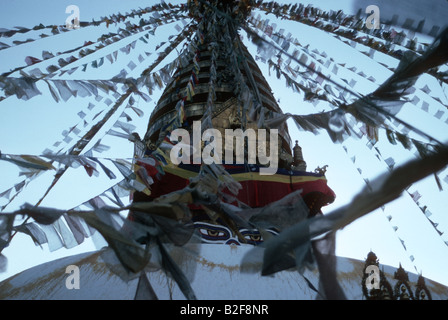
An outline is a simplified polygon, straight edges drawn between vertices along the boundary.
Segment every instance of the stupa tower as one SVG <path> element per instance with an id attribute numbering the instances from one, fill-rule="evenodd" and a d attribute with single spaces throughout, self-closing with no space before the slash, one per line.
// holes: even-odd
<path id="1" fill-rule="evenodd" d="M 174 75 L 173 80 L 166 88 L 150 118 L 145 138 L 147 145 L 160 143 L 167 133 L 167 125 L 177 117 L 176 127 L 182 127 L 190 130 L 192 122 L 200 120 L 202 131 L 208 128 L 219 129 L 224 137 L 224 129 L 257 129 L 263 127 L 263 118 L 270 112 L 282 113 L 265 78 L 251 55 L 243 44 L 238 33 L 238 23 L 243 23 L 251 9 L 250 1 L 214 1 L 210 2 L 190 1 L 188 5 L 190 13 L 199 24 L 198 32 L 193 36 L 184 53 L 179 60 L 179 67 Z M 280 165 L 286 168 L 290 167 L 292 161 L 289 135 L 286 125 L 282 125 L 279 129 L 279 147 Z M 174 127 L 168 125 L 169 130 Z"/>

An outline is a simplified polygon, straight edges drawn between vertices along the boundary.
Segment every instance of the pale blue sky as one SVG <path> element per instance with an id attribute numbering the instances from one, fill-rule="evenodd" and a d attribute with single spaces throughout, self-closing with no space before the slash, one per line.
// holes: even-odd
<path id="1" fill-rule="evenodd" d="M 338 254 L 363 260 L 370 250 L 376 251 L 381 263 L 397 266 L 400 262 L 409 271 L 414 272 L 414 266 L 427 277 L 448 284 L 448 277 L 445 266 L 448 262 L 448 247 L 442 242 L 448 238 L 437 235 L 421 212 L 407 194 L 386 208 L 386 213 L 378 210 L 359 220 L 338 233 Z M 28 154 L 39 154 L 60 138 L 61 132 L 76 124 L 78 111 L 88 103 L 89 99 L 71 99 L 66 103 L 55 103 L 42 85 L 43 95 L 28 101 L 19 101 L 14 97 L 0 103 L 0 150 L 5 153 Z M 332 144 L 326 133 L 316 136 L 298 131 L 291 121 L 290 130 L 292 141 L 299 139 L 310 172 L 318 166 L 329 165 L 327 175 L 330 185 L 338 195 L 335 203 L 325 208 L 324 213 L 348 203 L 364 186 L 364 182 L 358 173 L 357 166 L 362 167 L 364 176 L 372 179 L 386 170 L 385 164 L 378 161 L 374 153 L 366 147 L 366 141 L 351 141 L 347 142 L 349 157 L 340 146 Z M 10 28 L 16 26 L 32 27 L 38 24 L 65 24 L 67 5 L 75 4 L 80 8 L 81 22 L 134 8 L 145 7 L 157 2 L 139 0 L 117 1 L 49 1 L 10 1 L 0 0 L 0 28 Z M 276 21 L 274 17 L 268 17 L 290 32 L 304 45 L 310 43 L 310 49 L 324 50 L 338 62 L 356 66 L 365 73 L 373 76 L 379 81 L 386 78 L 390 72 L 375 61 L 315 29 L 292 22 Z M 87 30 L 79 30 L 53 38 L 41 40 L 12 49 L 0 51 L 0 73 L 24 64 L 24 56 L 31 55 L 40 58 L 42 50 L 62 51 L 74 47 L 88 39 L 96 39 L 97 34 Z M 81 202 L 109 187 L 114 181 L 90 178 L 81 170 L 73 170 L 47 198 L 45 205 L 58 207 L 71 208 L 77 201 Z M 31 240 L 19 238 L 4 252 L 9 260 L 8 275 L 29 266 L 55 257 L 60 254 L 71 254 L 93 248 L 85 246 L 67 252 L 63 251 L 49 254 L 46 250 L 35 248 Z M 422 201 L 430 206 L 434 219 L 440 223 L 439 229 L 448 231 L 448 219 L 445 211 L 448 206 L 447 185 L 442 193 L 438 191 L 433 178 L 429 178 L 410 189 L 421 191 Z M 304 102 L 302 98 L 285 87 L 284 79 L 279 80 L 272 76 L 267 79 L 284 112 L 299 113 L 315 113 L 327 106 L 321 105 L 313 106 Z M 448 141 L 448 132 L 446 124 L 432 117 L 437 107 L 429 115 L 414 106 L 407 106 L 400 115 L 441 140 Z M 53 175 L 39 177 L 39 184 L 30 184 L 26 194 L 10 207 L 19 207 L 24 201 L 33 202 L 41 196 L 41 190 L 49 185 Z M 103 140 L 114 147 L 105 155 L 117 157 L 132 157 L 133 147 L 129 142 L 107 137 Z M 17 168 L 10 164 L 0 163 L 1 182 L 0 193 L 17 182 Z M 400 163 L 414 156 L 400 146 L 391 149 L 383 135 L 380 145 L 385 157 L 392 156 Z M 146 111 L 143 118 L 134 117 L 134 123 L 142 136 L 146 130 L 147 121 L 155 102 L 144 103 L 140 101 L 138 106 Z M 325 8 L 353 10 L 352 1 L 304 1 Z M 160 29 L 147 48 L 141 47 L 136 50 L 154 51 L 154 46 L 175 30 L 171 27 Z M 118 62 L 101 73 L 80 74 L 84 77 L 104 77 L 119 71 L 123 66 Z M 418 89 L 429 83 L 433 90 L 438 86 L 429 78 L 422 78 L 417 84 Z M 363 93 L 369 93 L 372 87 L 363 85 L 362 79 L 356 79 L 360 82 L 355 89 Z M 242 32 L 249 50 L 255 55 L 257 50 Z M 404 251 L 398 237 L 406 242 L 408 250 Z M 357 157 L 355 166 L 349 158 L 354 153 Z M 267 66 L 260 64 L 264 74 L 268 77 Z M 414 263 L 409 260 L 409 254 L 415 255 Z M 389 59 L 388 64 L 397 65 L 397 61 Z M 386 218 L 387 214 L 393 217 L 390 223 Z M 109 32 L 103 28 L 92 30 Z M 121 57 L 120 61 L 127 62 L 126 57 Z M 158 92 L 152 98 L 156 102 Z M 447 95 L 442 90 L 439 96 Z M 394 231 L 393 226 L 398 226 L 398 231 Z M 1 280 L 7 274 L 0 274 Z M 384 58 L 377 54 L 376 59 Z M 75 72 L 74 78 L 81 75 Z M 180 4 L 184 1 L 172 1 Z M 1 37 L 0 42 L 7 42 Z"/>

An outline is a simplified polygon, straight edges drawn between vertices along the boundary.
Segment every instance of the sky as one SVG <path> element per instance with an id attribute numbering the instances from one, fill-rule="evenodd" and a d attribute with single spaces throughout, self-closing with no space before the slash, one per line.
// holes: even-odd
<path id="1" fill-rule="evenodd" d="M 371 249 L 376 253 L 382 264 L 397 266 L 401 264 L 408 272 L 421 272 L 426 277 L 448 285 L 446 270 L 448 258 L 447 234 L 439 236 L 407 192 L 402 197 L 386 206 L 385 210 L 377 210 L 351 224 L 337 233 L 337 255 L 364 260 Z M 0 103 L 0 150 L 6 154 L 39 154 L 63 138 L 61 133 L 81 121 L 77 114 L 87 106 L 92 98 L 77 98 L 56 104 L 42 84 L 39 88 L 44 94 L 27 101 L 10 98 Z M 325 132 L 317 135 L 297 130 L 293 123 L 289 121 L 289 129 L 292 140 L 299 140 L 309 171 L 319 166 L 329 165 L 327 173 L 328 184 L 337 194 L 334 203 L 322 209 L 326 214 L 350 202 L 365 186 L 363 178 L 372 179 L 388 171 L 385 162 L 379 161 L 374 148 L 370 149 L 365 139 L 349 139 L 343 144 L 333 144 Z M 81 22 L 134 8 L 144 7 L 157 2 L 139 0 L 121 1 L 36 1 L 24 0 L 1 3 L 0 28 L 10 29 L 16 26 L 32 27 L 38 24 L 64 24 L 68 14 L 64 11 L 68 5 L 75 4 L 80 8 Z M 352 74 L 346 75 L 358 81 L 353 90 L 366 95 L 392 73 L 377 61 L 396 66 L 399 61 L 378 54 L 372 59 L 316 29 L 293 22 L 281 21 L 263 14 L 262 19 L 268 18 L 298 39 L 302 45 L 325 52 L 337 62 L 353 66 L 376 79 L 374 84 Z M 71 49 L 108 31 L 103 27 L 74 30 L 64 34 L 0 51 L 0 73 L 6 72 L 11 68 L 23 65 L 26 56 L 41 57 L 42 50 L 57 52 Z M 70 209 L 107 189 L 117 182 L 104 177 L 88 177 L 82 169 L 69 170 L 41 205 L 65 209 Z M 97 249 L 91 241 L 69 250 L 63 249 L 51 252 L 46 248 L 35 247 L 31 239 L 18 233 L 4 253 L 8 260 L 7 272 L 0 273 L 1 280 L 34 265 L 63 256 Z M 71 75 L 74 79 L 107 79 L 118 73 L 131 60 L 135 61 L 139 52 L 154 52 L 156 45 L 176 32 L 176 22 L 158 29 L 148 45 L 137 44 L 136 50 L 128 56 L 120 55 L 115 63 L 103 68 L 82 73 L 78 70 Z M 419 203 L 426 204 L 441 231 L 448 231 L 448 199 L 446 182 L 441 193 L 432 176 L 410 187 L 409 194 L 417 190 L 422 196 Z M 406 104 L 398 115 L 443 142 L 448 142 L 446 115 L 439 120 L 433 116 L 442 106 L 433 103 L 427 113 L 411 104 Z M 259 63 L 283 111 L 298 114 L 313 113 L 329 109 L 325 104 L 314 105 L 304 102 L 302 98 L 285 86 L 285 81 L 269 75 L 268 66 Z M 6 210 L 15 210 L 25 203 L 36 203 L 51 182 L 54 172 L 37 177 Z M 132 158 L 133 144 L 117 137 L 104 136 L 100 142 L 112 148 L 100 155 L 103 157 Z M 393 157 L 398 165 L 416 156 L 399 145 L 391 147 L 383 134 L 377 145 L 383 159 Z M 0 161 L 0 193 L 20 181 L 19 169 L 11 164 Z M 346 13 L 357 13 L 357 6 L 365 6 L 365 1 L 302 1 L 329 10 L 343 9 Z M 141 119 L 134 114 L 132 123 L 142 137 L 146 131 L 147 121 L 160 93 L 156 90 L 150 102 L 137 101 L 137 106 L 146 112 Z M 422 76 L 415 86 L 420 89 L 426 85 L 447 105 L 448 91 L 428 76 Z M 379 6 L 383 20 L 395 14 L 404 17 L 417 14 L 410 8 L 397 6 L 396 12 L 383 1 L 370 1 Z M 250 52 L 255 56 L 258 50 L 242 31 L 241 35 Z M 428 26 L 439 23 L 439 16 L 426 16 Z M 155 56 L 150 57 L 132 72 L 137 75 Z M 442 180 L 447 174 L 447 169 L 440 173 Z M 95 108 L 105 108 L 104 103 Z M 441 1 L 433 0 L 439 6 Z M 8 42 L 0 37 L 0 42 Z M 422 99 L 426 97 L 420 90 Z M 184 1 L 171 1 L 178 4 Z M 406 251 L 400 240 L 404 241 Z"/>

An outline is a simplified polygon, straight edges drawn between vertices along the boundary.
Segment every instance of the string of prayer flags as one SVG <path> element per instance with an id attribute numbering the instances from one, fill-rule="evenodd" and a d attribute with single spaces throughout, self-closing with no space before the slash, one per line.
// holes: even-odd
<path id="1" fill-rule="evenodd" d="M 371 192 L 373 192 L 372 185 L 371 187 L 370 179 L 364 175 L 362 168 L 360 167 L 361 163 L 358 161 L 356 164 L 356 154 L 351 157 L 353 163 L 356 167 L 358 172 L 365 182 Z M 390 172 L 393 172 L 393 168 L 395 161 L 391 158 L 385 160 L 379 152 L 377 148 L 368 148 L 372 151 L 375 151 L 375 154 L 379 161 L 385 162 Z M 390 223 L 392 228 L 397 235 L 397 239 L 398 238 L 405 251 L 409 254 L 409 249 L 405 246 L 405 241 L 398 236 L 398 226 L 393 226 L 393 219 L 392 215 L 388 215 L 387 218 Z M 419 206 L 417 201 L 421 196 L 418 191 L 417 191 L 412 194 L 409 191 L 409 187 L 404 190 L 415 202 Z M 349 155 L 349 149 L 346 143 L 343 146 L 344 151 Z M 385 211 L 385 206 L 380 207 L 384 213 Z M 436 229 L 436 230 L 440 235 L 440 231 Z M 416 268 L 415 264 L 413 268 Z M 420 206 L 419 207 L 421 210 Z M 411 260 L 413 263 L 412 259 Z"/>
<path id="2" fill-rule="evenodd" d="M 23 168 L 29 169 L 44 170 L 55 170 L 56 168 L 49 162 L 45 161 L 39 157 L 30 155 L 8 155 L 0 153 L 0 160 L 2 160 L 10 162 L 15 164 Z"/>
<path id="3" fill-rule="evenodd" d="M 288 5 L 286 10 L 280 9 L 284 6 L 275 2 L 269 4 L 261 3 L 257 4 L 257 7 L 262 10 L 280 15 L 282 18 L 306 24 L 335 34 L 340 37 L 345 37 L 351 40 L 358 41 L 370 46 L 376 50 L 380 50 L 384 52 L 391 50 L 391 41 L 395 44 L 403 44 L 407 39 L 409 43 L 406 49 L 416 49 L 416 47 L 410 44 L 414 39 L 414 33 L 410 31 L 408 33 L 402 32 L 398 33 L 393 29 L 390 31 L 384 29 L 382 25 L 375 33 L 369 32 L 363 32 L 365 29 L 358 25 L 362 20 L 353 16 L 342 13 L 339 10 L 338 15 L 328 12 L 322 12 L 311 5 L 305 7 L 302 3 L 298 6 L 292 7 Z M 417 49 L 422 50 L 426 47 L 424 43 L 420 43 Z"/>
<path id="4" fill-rule="evenodd" d="M 419 202 L 422 196 L 418 190 L 411 192 L 410 189 L 411 186 L 408 186 L 405 191 L 407 194 L 414 202 L 426 217 L 431 224 L 435 231 L 441 236 L 444 233 L 437 228 L 438 224 L 433 222 L 429 217 L 431 214 L 429 210 L 427 210 L 428 206 L 426 205 L 421 205 Z M 384 159 L 380 151 L 376 148 L 368 148 L 373 152 L 375 152 L 375 156 L 381 161 L 385 163 L 389 171 L 392 172 L 394 168 L 395 164 L 395 160 L 391 157 Z M 347 145 L 344 145 L 344 150 L 348 155 L 348 149 Z M 358 171 L 362 177 L 363 175 L 362 171 L 358 166 Z M 430 156 L 430 153 L 426 153 L 424 157 Z M 352 157 L 352 161 L 355 165 L 354 157 Z M 368 140 L 372 139 L 368 136 L 366 136 Z M 437 176 L 435 172 L 433 176 Z M 395 228 L 394 231 L 398 231 Z M 359 164 L 356 165 L 359 166 Z"/>
<path id="5" fill-rule="evenodd" d="M 106 158 L 93 157 L 93 152 L 100 152 L 108 148 L 100 143 L 99 130 L 110 124 L 108 134 L 123 137 L 135 143 L 135 148 L 143 152 L 133 159 L 108 159 L 124 178 L 118 185 L 83 204 L 91 211 L 49 211 L 41 207 L 35 213 L 41 214 L 32 224 L 20 226 L 39 243 L 47 242 L 52 251 L 63 246 L 69 248 L 82 242 L 91 229 L 98 229 L 127 271 L 141 272 L 149 260 L 148 251 L 142 249 L 141 243 L 155 243 L 161 253 L 164 269 L 172 275 L 187 298 L 196 298 L 187 280 L 158 238 L 165 235 L 177 245 L 188 242 L 193 233 L 162 219 L 169 217 L 188 219 L 188 204 L 202 205 L 211 217 L 218 217 L 227 222 L 239 221 L 232 207 L 221 206 L 222 189 L 228 189 L 236 195 L 241 187 L 219 166 L 203 166 L 200 173 L 188 187 L 167 197 L 176 203 L 146 203 L 125 207 L 119 195 L 129 195 L 137 190 L 149 195 L 158 174 L 163 174 L 163 166 L 170 163 L 167 154 L 173 145 L 169 138 L 170 131 L 182 126 L 186 118 L 185 103 L 193 100 L 198 91 L 198 77 L 201 64 L 198 47 L 212 38 L 206 31 L 220 28 L 219 24 L 205 28 L 201 22 L 209 18 L 206 14 L 214 13 L 211 9 L 206 11 L 192 28 L 183 30 L 194 30 L 195 38 L 188 46 L 187 52 L 174 63 L 152 72 L 178 44 L 175 40 L 186 39 L 189 35 L 181 34 L 167 46 L 161 42 L 156 61 L 137 78 L 128 77 L 146 57 L 139 52 L 135 52 L 136 60 L 128 61 L 118 75 L 110 80 L 79 81 L 49 77 L 45 79 L 52 96 L 56 101 L 66 101 L 71 97 L 89 97 L 94 87 L 97 91 L 96 102 L 102 101 L 107 106 L 100 110 L 89 104 L 87 109 L 78 112 L 79 123 L 65 132 L 63 141 L 69 144 L 76 137 L 75 145 L 65 154 L 46 154 L 36 159 L 19 158 L 22 166 L 43 165 L 50 159 L 52 167 L 64 166 L 60 173 L 68 167 L 77 166 L 91 176 L 99 173 L 100 169 L 112 180 L 118 176 L 105 165 Z M 356 87 L 356 80 L 342 75 L 348 68 L 333 61 L 317 50 L 298 46 L 282 29 L 276 32 L 274 27 L 264 22 L 259 24 L 272 39 L 275 49 L 270 46 L 262 53 L 262 60 L 267 57 L 278 77 L 285 76 L 287 85 L 304 94 L 307 100 L 316 102 L 318 96 L 337 107 L 333 110 L 320 114 L 301 116 L 265 110 L 255 84 L 249 87 L 239 68 L 246 61 L 242 58 L 239 38 L 231 39 L 229 29 L 223 29 L 226 53 L 233 67 L 235 94 L 238 99 L 238 112 L 244 125 L 247 112 L 258 120 L 260 126 L 282 127 L 287 117 L 292 117 L 298 125 L 311 131 L 324 128 L 334 141 L 354 132 L 358 135 L 366 134 L 369 141 L 368 147 L 375 151 L 379 128 L 388 128 L 386 121 L 389 115 L 379 114 L 369 104 L 377 105 L 394 116 L 401 106 L 402 101 L 396 98 L 409 94 L 410 80 L 404 84 L 393 78 L 387 91 L 382 85 L 373 97 L 355 103 L 345 94 Z M 369 211 L 373 207 L 383 207 L 384 203 L 375 200 L 397 195 L 413 177 L 393 172 L 392 183 L 386 183 L 383 191 L 373 197 L 357 197 L 354 204 L 359 210 L 348 207 L 334 213 L 330 219 L 308 221 L 304 224 L 292 226 L 293 232 L 280 235 L 280 240 L 301 248 L 295 250 L 296 262 L 301 265 L 304 254 L 309 252 L 311 238 L 345 225 Z M 155 148 L 148 148 L 135 132 L 131 109 L 140 117 L 144 112 L 135 105 L 135 97 L 139 96 L 148 102 L 153 91 L 160 89 L 170 81 L 173 69 L 166 68 L 183 65 L 191 62 L 191 75 L 181 89 L 176 82 L 173 104 L 176 110 L 166 117 L 161 132 L 161 139 Z M 154 28 L 164 21 L 164 13 L 152 12 L 151 19 L 136 24 L 119 15 L 103 19 L 107 28 L 125 21 L 125 27 L 104 41 L 105 46 L 125 36 L 134 35 L 132 42 L 104 56 L 100 55 L 76 68 L 70 68 L 77 54 L 64 59 L 58 55 L 48 71 L 69 77 L 79 70 L 98 69 L 116 61 L 121 52 L 128 55 L 133 49 L 147 44 L 144 25 L 149 22 Z M 442 150 L 410 165 L 410 169 L 422 166 L 427 173 L 447 163 Z M 212 52 L 208 93 L 205 116 L 210 121 L 215 97 L 216 57 Z M 277 253 L 286 248 L 268 242 L 262 272 L 270 272 Z M 141 226 L 123 218 L 118 213 L 132 208 L 148 225 Z M 400 135 L 390 128 L 389 136 L 392 141 L 414 142 L 406 136 L 411 130 L 406 127 Z M 280 10 L 275 3 L 265 9 L 281 17 L 288 13 L 290 6 Z M 37 68 L 21 74 L 23 78 L 38 78 L 46 75 Z M 339 74 L 342 85 L 337 88 L 330 85 L 331 69 Z M 191 192 L 196 183 L 204 191 L 214 190 L 203 198 L 201 192 Z M 370 59 L 379 54 L 372 49 L 362 50 Z M 309 14 L 320 26 L 321 18 L 312 9 Z M 332 24 L 344 31 L 344 24 L 332 18 Z M 302 62 L 301 68 L 293 68 L 289 66 L 293 60 Z M 38 92 L 28 89 L 21 96 L 31 97 Z M 28 63 L 34 67 L 39 67 L 41 62 L 29 58 Z M 278 62 L 271 61 L 272 53 L 281 53 Z M 356 120 L 365 124 L 362 129 L 353 128 Z M 251 81 L 252 71 L 247 68 L 244 76 Z M 162 7 L 173 13 L 172 7 L 162 2 Z M 92 121 L 99 121 L 87 131 L 82 129 L 87 128 Z M 282 53 L 288 53 L 288 61 L 282 61 Z M 367 187 L 372 189 L 373 183 L 365 178 Z M 441 119 L 444 115 L 435 110 L 435 117 Z M 83 54 L 89 54 L 93 48 L 84 48 Z M 232 225 L 231 230 L 240 236 L 238 229 Z M 28 167 L 27 170 L 45 170 L 38 167 Z M 95 144 L 89 151 L 84 150 L 90 143 Z M 113 114 L 121 117 L 110 122 Z M 312 229 L 317 233 L 298 232 Z M 108 207 L 108 201 L 119 208 Z M 131 230 L 132 238 L 123 230 Z M 402 245 L 406 249 L 405 241 L 400 238 Z M 9 198 L 11 192 L 2 192 Z M 9 86 L 0 81 L 2 88 Z M 256 7 L 265 6 L 259 2 Z M 180 33 L 180 26 L 174 28 Z M 199 6 L 202 1 L 194 1 Z"/>
<path id="6" fill-rule="evenodd" d="M 81 27 L 96 26 L 105 23 L 107 27 L 113 22 L 115 24 L 121 21 L 125 21 L 129 18 L 141 17 L 144 14 L 155 12 L 161 17 L 166 14 L 177 14 L 185 11 L 185 7 L 181 5 L 173 5 L 169 9 L 156 3 L 156 5 L 142 9 L 137 10 L 133 9 L 131 13 L 121 14 L 121 13 L 102 18 L 100 21 L 84 22 L 79 23 Z M 32 28 L 16 27 L 16 30 L 10 30 L 2 28 L 0 30 L 0 37 L 5 37 L 10 38 L 17 34 L 23 34 L 34 31 L 49 29 L 53 35 L 62 32 L 71 31 L 64 25 L 47 25 L 39 24 Z M 38 39 L 28 39 L 30 40 L 14 43 L 17 45 L 37 40 Z M 4 48 L 0 46 L 0 50 L 11 46 L 5 45 Z M 40 37 L 47 37 L 47 34 L 41 34 Z M 162 11 L 162 16 L 158 13 Z M 164 11 L 168 9 L 168 13 Z M 153 19 L 151 23 L 155 22 Z"/>
<path id="7" fill-rule="evenodd" d="M 399 66 L 395 71 L 395 76 L 393 76 L 371 95 L 372 97 L 377 96 L 388 96 L 388 99 L 376 98 L 370 101 L 361 99 L 355 102 L 351 108 L 356 107 L 356 114 L 352 114 L 359 120 L 364 121 L 367 125 L 368 131 L 372 138 L 378 136 L 375 133 L 378 127 L 383 125 L 385 118 L 389 116 L 394 116 L 406 101 L 395 100 L 391 99 L 392 95 L 396 97 L 414 92 L 412 85 L 415 81 L 415 78 L 410 77 L 408 81 L 402 81 L 405 77 L 400 70 L 404 70 L 408 66 L 415 64 L 414 57 L 404 55 Z M 283 74 L 287 80 L 287 86 L 291 86 L 294 83 L 292 78 L 287 76 L 280 68 L 281 58 L 276 65 L 271 59 L 270 66 L 276 68 L 278 78 L 280 74 Z M 278 44 L 282 45 L 281 41 L 287 41 L 283 36 L 282 32 L 278 32 L 273 40 Z M 383 107 L 387 111 L 386 116 L 380 116 L 381 110 L 375 111 L 370 107 L 379 105 Z M 302 128 L 310 124 L 306 118 L 297 118 Z M 397 133 L 398 140 L 404 143 L 408 140 L 404 134 Z M 302 65 L 306 65 L 307 56 L 304 53 L 301 58 Z M 306 66 L 310 69 L 311 75 L 314 69 L 312 62 Z M 442 117 L 442 112 L 436 112 L 435 117 Z M 311 54 L 320 54 L 315 49 Z M 405 129 L 410 130 L 414 130 L 407 125 Z M 352 82 L 345 81 L 352 87 Z M 327 67 L 331 65 L 331 62 L 325 64 Z M 285 70 L 291 71 L 291 67 Z M 291 61 L 294 58 L 289 56 Z M 357 70 L 352 68 L 352 72 Z M 327 88 L 326 92 L 331 92 Z M 333 118 L 328 118 L 329 122 Z M 319 127 L 324 127 L 322 123 Z M 296 84 L 294 87 L 299 88 Z M 260 27 L 259 23 L 256 27 Z M 421 63 L 425 63 L 423 59 Z M 397 80 L 398 77 L 402 80 Z M 318 81 L 319 84 L 323 83 Z M 334 66 L 337 67 L 336 63 Z"/>
<path id="8" fill-rule="evenodd" d="M 38 79 L 34 79 L 34 77 L 27 78 L 25 74 L 25 79 L 21 78 L 15 78 L 5 77 L 4 73 L 0 78 L 0 88 L 5 91 L 6 96 L 15 95 L 20 99 L 25 99 L 27 100 L 42 93 L 36 88 L 34 82 Z M 55 66 L 50 70 L 48 75 L 43 74 L 39 79 L 45 78 L 46 81 L 51 94 L 55 101 L 59 103 L 58 91 L 61 98 L 66 101 L 72 96 L 76 96 L 77 91 L 70 91 L 70 87 L 61 80 L 56 80 L 48 78 L 50 74 L 53 74 L 61 68 L 66 66 L 71 63 L 75 62 L 79 59 L 72 55 L 66 62 L 64 59 L 59 59 L 59 67 Z M 88 81 L 72 80 L 72 85 L 80 89 L 80 95 L 84 97 L 93 93 L 89 90 L 93 86 L 89 85 L 94 81 Z M 104 63 L 104 57 L 102 57 L 97 60 L 92 61 L 90 65 L 94 68 L 100 68 Z M 136 40 L 135 40 L 120 49 L 128 54 L 132 48 L 135 48 Z M 27 58 L 28 65 L 35 64 L 41 61 L 40 59 L 29 57 Z M 89 50 L 88 55 L 102 49 L 113 42 L 111 42 L 102 46 L 98 46 L 93 50 Z M 67 72 L 72 73 L 80 67 L 76 67 L 69 70 L 62 70 L 61 75 Z M 57 87 L 57 91 L 49 84 L 50 80 Z M 167 15 L 166 23 L 175 17 Z M 123 39 L 126 35 L 123 34 L 115 40 L 117 41 Z M 84 64 L 82 70 L 86 72 L 87 64 Z M 135 63 L 131 62 L 129 62 L 134 64 L 129 66 L 131 69 L 135 68 Z M 43 54 L 50 60 L 54 57 Z M 23 68 L 19 68 L 8 73 L 10 74 L 17 70 L 21 70 Z M 135 30 L 132 32 L 141 32 L 141 30 Z M 81 57 L 85 57 L 84 53 Z M 116 54 L 117 50 L 113 53 Z M 143 61 L 141 58 L 140 63 Z M 110 54 L 106 55 L 110 57 Z"/>
<path id="9" fill-rule="evenodd" d="M 79 154 L 87 144 L 91 140 L 107 121 L 127 98 L 131 95 L 132 91 L 128 89 L 126 93 L 117 97 L 118 99 L 114 106 L 110 109 L 103 119 L 93 127 L 77 142 L 70 153 L 70 154 L 75 155 Z M 183 40 L 188 33 L 185 32 L 178 35 L 178 36 L 159 57 L 154 63 L 142 72 L 142 77 L 150 75 L 150 71 L 158 65 L 163 59 L 167 55 Z M 126 183 L 128 183 L 130 188 L 135 189 L 149 193 L 149 190 L 142 184 L 137 181 L 131 181 Z M 148 102 L 149 96 L 135 89 L 133 85 L 132 90 L 137 94 L 143 97 Z M 97 82 L 105 91 L 109 90 L 108 84 L 103 82 Z M 56 176 L 51 188 L 56 184 L 62 174 L 68 168 L 66 167 L 60 175 Z M 132 141 L 133 137 L 133 134 L 127 134 L 126 138 Z M 108 133 L 112 133 L 117 134 L 121 133 L 109 130 Z M 109 172 L 105 172 L 108 176 L 112 176 Z M 88 171 L 88 173 L 93 173 L 96 171 Z"/>

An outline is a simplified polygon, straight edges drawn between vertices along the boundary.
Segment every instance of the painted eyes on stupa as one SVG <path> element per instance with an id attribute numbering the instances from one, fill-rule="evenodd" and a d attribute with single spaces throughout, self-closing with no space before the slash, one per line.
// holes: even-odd
<path id="1" fill-rule="evenodd" d="M 227 231 L 227 228 L 215 225 L 203 223 L 195 223 L 196 227 L 198 230 L 203 239 L 213 241 L 219 241 L 226 240 L 230 238 L 230 233 L 228 229 Z"/>
<path id="2" fill-rule="evenodd" d="M 258 244 L 262 242 L 263 241 L 261 235 L 255 230 L 245 230 L 247 231 L 240 230 L 240 231 L 243 236 L 246 243 L 251 244 Z"/>
<path id="3" fill-rule="evenodd" d="M 199 233 L 200 231 L 201 235 L 214 238 L 228 238 L 227 232 L 219 231 L 206 228 L 199 228 Z"/>
<path id="4" fill-rule="evenodd" d="M 239 231 L 242 237 L 239 237 L 233 234 L 232 230 L 222 225 L 213 224 L 205 222 L 195 222 L 195 226 L 202 238 L 204 242 L 210 243 L 231 244 L 246 244 L 257 245 L 263 242 L 263 238 L 257 229 L 247 229 L 243 228 L 239 229 Z M 266 230 L 274 235 L 278 233 L 273 230 Z"/>
<path id="5" fill-rule="evenodd" d="M 218 236 L 222 236 L 223 234 L 224 233 L 214 230 L 206 230 L 209 236 L 214 236 L 214 237 Z"/>

